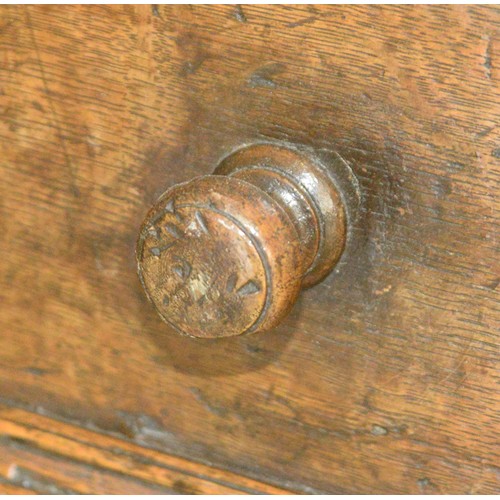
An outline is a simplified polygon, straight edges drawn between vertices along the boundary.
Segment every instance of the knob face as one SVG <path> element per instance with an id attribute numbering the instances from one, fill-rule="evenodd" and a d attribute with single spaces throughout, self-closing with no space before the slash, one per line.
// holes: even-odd
<path id="1" fill-rule="evenodd" d="M 147 296 L 162 319 L 181 334 L 201 338 L 218 338 L 268 330 L 277 325 L 295 303 L 301 287 L 314 285 L 330 272 L 343 251 L 346 232 L 346 216 L 341 196 L 327 168 L 304 151 L 277 145 L 259 144 L 240 149 L 224 159 L 212 175 L 198 177 L 188 182 L 171 187 L 160 198 L 148 213 L 141 227 L 136 251 L 139 276 Z"/>
<path id="2" fill-rule="evenodd" d="M 286 213 L 267 195 L 256 187 L 239 179 L 217 176 L 205 176 L 172 188 L 163 195 L 147 216 L 142 227 L 137 250 L 139 275 L 148 296 L 163 319 L 185 335 L 209 338 L 237 335 L 273 326 L 287 312 L 300 290 L 301 272 L 298 234 Z"/>

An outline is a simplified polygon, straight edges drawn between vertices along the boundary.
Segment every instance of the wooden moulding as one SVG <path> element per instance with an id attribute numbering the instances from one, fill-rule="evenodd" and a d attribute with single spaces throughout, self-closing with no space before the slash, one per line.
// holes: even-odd
<path id="1" fill-rule="evenodd" d="M 157 494 L 161 493 L 206 494 L 288 494 L 292 492 L 244 476 L 134 444 L 128 441 L 63 422 L 22 409 L 0 405 L 0 494 L 67 494 L 71 493 L 88 494 L 116 494 L 126 492 L 130 494 Z"/>

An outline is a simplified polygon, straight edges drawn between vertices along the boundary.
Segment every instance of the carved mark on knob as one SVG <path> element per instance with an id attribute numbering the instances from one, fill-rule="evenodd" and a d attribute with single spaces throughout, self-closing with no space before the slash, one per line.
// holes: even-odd
<path id="1" fill-rule="evenodd" d="M 176 205 L 175 199 L 168 199 L 158 214 L 153 216 L 154 226 L 149 227 L 142 237 L 142 259 L 140 263 L 140 272 L 143 283 L 158 311 L 163 318 L 184 333 L 199 336 L 222 336 L 221 332 L 226 332 L 238 329 L 249 330 L 258 320 L 265 307 L 265 267 L 259 254 L 248 234 L 232 222 L 229 217 L 214 210 L 214 206 Z"/>

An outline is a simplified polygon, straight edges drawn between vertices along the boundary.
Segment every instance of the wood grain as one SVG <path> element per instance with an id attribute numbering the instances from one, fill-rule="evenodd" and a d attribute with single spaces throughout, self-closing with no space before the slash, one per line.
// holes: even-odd
<path id="1" fill-rule="evenodd" d="M 498 73 L 499 9 L 493 6 L 254 6 L 2 6 L 0 20 L 1 75 L 0 170 L 0 394 L 3 402 L 125 437 L 136 444 L 225 468 L 288 489 L 306 492 L 355 493 L 499 493 L 499 302 L 498 199 L 500 150 Z M 290 316 L 277 329 L 265 335 L 210 341 L 177 338 L 157 317 L 143 295 L 135 272 L 134 247 L 141 220 L 158 195 L 172 185 L 210 172 L 219 159 L 240 145 L 270 139 L 336 150 L 351 163 L 363 191 L 362 213 L 336 273 L 304 294 Z"/>
<path id="2" fill-rule="evenodd" d="M 1 406 L 0 414 L 0 493 L 10 493 L 15 488 L 25 489 L 29 488 L 38 493 L 53 494 L 118 494 L 122 493 L 133 494 L 236 494 L 253 493 L 283 494 L 290 492 L 231 473 L 145 448 L 120 439 L 107 436 L 25 411 Z"/>

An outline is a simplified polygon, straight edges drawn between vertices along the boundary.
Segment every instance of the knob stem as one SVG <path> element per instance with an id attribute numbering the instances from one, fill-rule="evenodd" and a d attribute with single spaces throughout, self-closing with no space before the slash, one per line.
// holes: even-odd
<path id="1" fill-rule="evenodd" d="M 303 149 L 273 144 L 257 144 L 240 149 L 223 159 L 215 171 L 214 175 L 225 175 L 239 178 L 255 185 L 272 197 L 289 216 L 298 233 L 305 266 L 302 287 L 310 287 L 324 279 L 331 271 L 340 257 L 344 248 L 346 239 L 346 214 L 344 204 L 329 165 L 325 165 L 310 152 Z"/>

